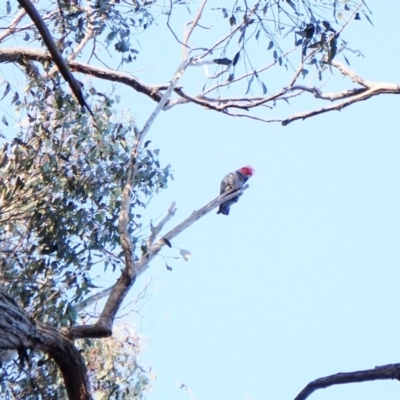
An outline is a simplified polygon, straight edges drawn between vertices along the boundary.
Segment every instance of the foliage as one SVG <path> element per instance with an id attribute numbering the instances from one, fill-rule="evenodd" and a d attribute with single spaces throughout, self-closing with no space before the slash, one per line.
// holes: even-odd
<path id="1" fill-rule="evenodd" d="M 122 325 L 117 327 L 114 331 L 113 337 L 102 340 L 86 340 L 83 347 L 86 361 L 88 359 L 88 368 L 94 394 L 96 400 L 108 399 L 110 395 L 115 398 L 123 400 L 140 400 L 144 398 L 145 392 L 151 391 L 151 383 L 150 379 L 155 379 L 154 375 L 150 373 L 150 378 L 145 374 L 143 369 L 139 366 L 137 358 L 142 349 L 142 340 L 133 329 Z"/>
<path id="2" fill-rule="evenodd" d="M 122 265 L 123 259 L 119 246 L 117 222 L 121 206 L 121 191 L 125 180 L 132 139 L 133 121 L 116 121 L 116 112 L 112 108 L 116 101 L 98 94 L 99 99 L 94 108 L 97 114 L 96 127 L 88 119 L 88 114 L 75 113 L 76 105 L 74 100 L 59 89 L 55 91 L 37 86 L 33 82 L 31 87 L 16 107 L 25 109 L 29 118 L 21 123 L 21 133 L 9 144 L 4 147 L 3 159 L 7 160 L 0 169 L 0 233 L 3 257 L 7 260 L 4 279 L 7 283 L 7 291 L 23 305 L 35 319 L 58 326 L 64 326 L 75 322 L 76 318 L 72 305 L 91 293 L 94 288 L 89 272 L 100 262 L 114 269 Z M 136 213 L 145 206 L 146 200 L 161 189 L 166 188 L 170 172 L 170 166 L 161 167 L 158 158 L 158 149 L 152 150 L 147 147 L 140 154 L 132 201 Z M 49 373 L 54 367 L 52 363 L 34 357 L 38 367 L 30 378 L 38 388 L 42 381 L 45 388 L 50 378 L 56 384 L 55 377 Z M 132 213 L 129 230 L 135 241 L 142 241 L 137 232 L 142 225 L 134 223 Z M 19 386 L 34 389 L 20 378 Z M 55 390 L 55 386 L 49 386 L 47 390 Z M 12 377 L 17 372 L 8 372 Z"/>

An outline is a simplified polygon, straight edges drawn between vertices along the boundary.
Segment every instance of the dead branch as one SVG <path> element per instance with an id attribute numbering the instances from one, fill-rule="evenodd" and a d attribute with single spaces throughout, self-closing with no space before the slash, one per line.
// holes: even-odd
<path id="1" fill-rule="evenodd" d="M 203 0 L 202 4 L 201 4 L 197 13 L 188 31 L 185 35 L 183 42 L 183 58 L 186 59 L 188 58 L 187 50 L 188 46 L 188 42 L 192 33 L 197 26 L 200 20 L 206 4 L 208 0 Z"/>
<path id="2" fill-rule="evenodd" d="M 282 125 L 285 126 L 292 122 L 296 120 L 309 118 L 313 116 L 332 111 L 340 111 L 344 108 L 349 106 L 357 102 L 364 101 L 374 96 L 385 93 L 386 94 L 400 94 L 400 87 L 398 84 L 384 83 L 370 83 L 371 86 L 367 90 L 355 91 L 356 94 L 350 97 L 345 101 L 315 110 L 310 111 L 302 113 L 295 114 L 288 118 L 282 121 Z"/>
<path id="3" fill-rule="evenodd" d="M 154 242 L 156 238 L 160 233 L 165 224 L 175 215 L 176 210 L 175 206 L 175 202 L 172 202 L 168 210 L 168 212 L 166 216 L 158 223 L 156 227 L 150 227 L 151 233 L 151 234 L 148 239 L 146 244 L 147 248 L 148 248 L 153 245 Z"/>
<path id="4" fill-rule="evenodd" d="M 218 197 L 199 210 L 194 212 L 181 223 L 164 235 L 159 241 L 149 248 L 147 250 L 146 254 L 143 255 L 140 260 L 136 262 L 135 267 L 138 276 L 139 275 L 144 272 L 147 268 L 150 262 L 160 251 L 167 243 L 169 243 L 177 236 L 189 227 L 195 222 L 207 214 L 222 203 L 240 194 L 250 186 L 246 184 L 241 190 L 218 196 Z"/>
<path id="5" fill-rule="evenodd" d="M 330 64 L 336 68 L 344 75 L 348 77 L 354 82 L 366 88 L 370 87 L 371 83 L 367 82 L 366 82 L 353 71 L 340 62 L 336 60 L 332 60 Z"/>
<path id="6" fill-rule="evenodd" d="M 309 383 L 295 398 L 295 400 L 306 400 L 314 391 L 336 385 L 342 384 L 366 382 L 378 380 L 400 380 L 400 364 L 390 364 L 383 366 L 376 367 L 373 369 L 344 373 L 340 373 L 315 380 Z"/>
<path id="7" fill-rule="evenodd" d="M 218 196 L 218 197 L 199 210 L 194 212 L 181 223 L 171 230 L 147 250 L 138 261 L 129 266 L 129 270 L 125 268 L 117 282 L 114 286 L 101 315 L 95 324 L 91 325 L 86 325 L 72 326 L 70 331 L 71 335 L 74 339 L 83 338 L 98 338 L 110 336 L 112 333 L 113 322 L 124 298 L 138 276 L 144 272 L 150 263 L 168 243 L 194 223 L 201 218 L 217 207 L 223 202 L 227 201 L 241 193 L 249 187 L 246 184 L 241 190 Z"/>

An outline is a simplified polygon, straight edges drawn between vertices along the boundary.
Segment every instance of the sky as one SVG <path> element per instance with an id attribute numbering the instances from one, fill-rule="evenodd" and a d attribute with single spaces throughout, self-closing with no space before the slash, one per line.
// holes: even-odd
<path id="1" fill-rule="evenodd" d="M 140 363 L 156 375 L 150 400 L 190 400 L 190 394 L 179 387 L 185 383 L 197 400 L 293 399 L 309 381 L 323 376 L 400 362 L 399 324 L 400 240 L 400 150 L 398 97 L 382 95 L 342 110 L 295 122 L 285 127 L 241 118 L 231 118 L 191 105 L 175 107 L 159 116 L 147 138 L 161 150 L 161 162 L 173 164 L 174 181 L 149 204 L 143 218 L 156 220 L 164 215 L 173 200 L 177 205 L 177 212 L 166 231 L 217 196 L 221 179 L 229 172 L 250 163 L 256 171 L 248 189 L 227 217 L 211 213 L 183 232 L 138 280 L 130 296 L 132 301 L 147 284 L 149 296 L 136 306 L 141 313 L 128 316 L 146 342 Z M 372 6 L 374 28 L 366 22 L 350 24 L 345 33 L 353 48 L 360 49 L 366 58 L 350 56 L 351 67 L 361 76 L 370 81 L 398 82 L 398 56 L 396 50 L 396 26 L 400 6 L 393 2 L 390 8 Z M 139 41 L 144 51 L 137 63 L 128 67 L 135 76 L 150 83 L 169 82 L 180 61 L 181 49 L 160 21 Z M 314 400 L 378 400 L 398 398 L 400 389 L 397 382 L 383 381 L 339 386 L 319 391 L 309 397 Z M 140 128 L 156 104 L 126 88 L 119 88 L 125 106 L 136 118 Z M 307 97 L 303 97 L 292 106 L 283 105 L 276 111 L 281 116 L 307 110 L 317 104 Z M 335 71 L 327 84 L 331 92 L 337 87 L 353 87 Z M 190 251 L 192 256 L 188 262 L 178 258 L 180 248 Z M 199 86 L 202 80 L 191 76 L 193 88 Z M 182 12 L 182 21 L 192 18 Z M 174 269 L 167 272 L 165 262 Z M 277 116 L 271 110 L 267 117 Z"/>
<path id="2" fill-rule="evenodd" d="M 187 385 L 197 400 L 236 399 L 293 399 L 310 380 L 336 373 L 366 369 L 400 361 L 398 307 L 400 300 L 399 284 L 400 234 L 399 192 L 400 150 L 398 99 L 394 96 L 380 96 L 336 112 L 293 123 L 286 127 L 224 116 L 193 106 L 176 107 L 158 118 L 148 138 L 161 149 L 161 159 L 173 165 L 175 179 L 168 189 L 152 201 L 146 213 L 153 218 L 164 215 L 171 201 L 177 201 L 177 215 L 169 224 L 170 228 L 215 197 L 222 177 L 227 173 L 249 163 L 257 170 L 248 189 L 226 218 L 212 212 L 174 240 L 173 245 L 190 251 L 192 256 L 189 262 L 169 258 L 165 260 L 173 269 L 172 273 L 166 270 L 164 259 L 158 258 L 137 283 L 137 292 L 149 282 L 149 296 L 140 311 L 143 318 L 134 320 L 147 343 L 141 357 L 142 363 L 157 375 L 151 400 L 190 400 L 190 394 L 179 388 L 181 384 Z M 390 11 L 373 7 L 373 27 L 367 23 L 349 25 L 345 39 L 351 38 L 350 47 L 360 49 L 366 58 L 350 56 L 351 68 L 367 80 L 398 82 L 398 55 L 394 49 L 396 4 Z M 399 395 L 398 383 L 389 381 L 338 386 L 316 392 L 310 398 L 316 400 L 350 399 L 355 400 L 393 399 Z M 154 46 L 155 56 L 145 53 L 155 82 L 169 80 L 179 62 L 179 48 L 171 37 L 163 35 L 162 45 Z M 281 106 L 283 115 L 310 109 L 312 101 L 305 97 L 293 107 Z M 148 114 L 142 110 L 147 100 L 139 99 L 131 105 L 142 124 Z M 330 89 L 353 86 L 335 72 Z M 162 28 L 152 30 L 152 43 L 157 43 Z M 165 256 L 178 256 L 177 251 L 164 251 Z"/>

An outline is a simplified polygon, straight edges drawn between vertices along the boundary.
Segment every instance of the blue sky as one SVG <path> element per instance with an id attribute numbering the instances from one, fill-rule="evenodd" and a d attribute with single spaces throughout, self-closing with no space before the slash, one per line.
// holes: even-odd
<path id="1" fill-rule="evenodd" d="M 399 362 L 399 332 L 398 314 L 400 273 L 399 260 L 400 221 L 398 99 L 393 96 L 381 96 L 338 112 L 322 115 L 284 127 L 242 119 L 233 119 L 193 106 L 183 106 L 161 114 L 148 137 L 160 147 L 162 159 L 173 164 L 176 181 L 150 204 L 147 214 L 153 218 L 163 215 L 172 200 L 177 202 L 178 212 L 170 228 L 217 195 L 220 179 L 228 172 L 249 163 L 257 170 L 247 190 L 228 218 L 211 213 L 176 239 L 172 245 L 192 251 L 190 262 L 167 259 L 174 272 L 166 271 L 163 259 L 157 260 L 137 284 L 136 292 L 150 280 L 151 295 L 141 310 L 144 319 L 136 321 L 148 343 L 141 360 L 157 375 L 151 400 L 189 399 L 189 394 L 175 385 L 185 383 L 198 399 L 291 399 L 311 380 L 327 375 Z M 351 39 L 350 47 L 360 49 L 366 58 L 350 57 L 351 67 L 368 80 L 398 82 L 398 58 L 394 46 L 396 10 L 373 9 L 374 28 L 367 23 L 350 25 L 345 36 Z M 398 383 L 387 381 L 330 388 L 309 397 L 316 400 L 350 399 L 354 400 L 391 399 L 399 395 Z M 150 77 L 156 82 L 168 81 L 179 62 L 180 50 L 172 38 L 156 36 L 163 31 L 161 27 L 153 30 L 154 55 L 146 53 Z M 152 104 L 138 97 L 131 107 L 142 124 Z M 306 96 L 293 107 L 284 106 L 277 112 L 287 114 L 307 110 L 314 104 Z M 329 88 L 352 86 L 336 72 Z M 165 256 L 177 256 L 176 252 L 166 251 Z"/>
<path id="2" fill-rule="evenodd" d="M 400 361 L 398 309 L 400 302 L 400 211 L 400 150 L 398 97 L 383 95 L 338 111 L 285 126 L 231 118 L 190 105 L 176 107 L 160 115 L 147 138 L 160 149 L 162 162 L 172 164 L 175 178 L 168 189 L 152 200 L 143 218 L 154 219 L 163 216 L 173 200 L 177 203 L 177 214 L 165 229 L 171 228 L 217 195 L 222 177 L 227 173 L 249 163 L 257 170 L 248 189 L 227 217 L 210 213 L 173 241 L 174 249 L 162 252 L 165 257 L 179 256 L 178 247 L 192 252 L 190 261 L 166 258 L 173 271 L 167 271 L 162 256 L 155 260 L 148 271 L 141 276 L 131 294 L 132 300 L 147 283 L 151 294 L 141 306 L 141 317 L 131 316 L 131 321 L 148 342 L 140 359 L 144 367 L 150 367 L 157 376 L 150 400 L 183 400 L 191 397 L 176 385 L 186 384 L 198 400 L 291 399 L 311 380 L 334 373 L 365 369 Z M 351 40 L 350 47 L 360 49 L 366 58 L 350 57 L 351 68 L 367 80 L 398 82 L 398 60 L 395 28 L 400 10 L 394 1 L 389 8 L 373 8 L 374 29 L 366 22 L 355 22 L 348 27 L 345 37 Z M 139 39 L 143 49 L 137 64 L 129 64 L 129 71 L 142 80 L 152 83 L 167 83 L 180 62 L 181 49 L 160 21 Z M 355 400 L 392 399 L 399 395 L 398 383 L 387 381 L 329 388 L 311 395 L 312 400 L 350 399 Z M 156 104 L 126 88 L 120 88 L 123 106 L 133 113 L 140 128 Z M 291 107 L 283 104 L 276 112 L 281 116 L 309 109 L 316 103 L 306 96 Z M 329 83 L 329 90 L 353 86 L 336 72 Z M 192 87 L 202 84 L 201 76 L 190 73 Z M 181 21 L 191 18 L 182 12 Z M 183 31 L 177 19 L 177 32 Z"/>

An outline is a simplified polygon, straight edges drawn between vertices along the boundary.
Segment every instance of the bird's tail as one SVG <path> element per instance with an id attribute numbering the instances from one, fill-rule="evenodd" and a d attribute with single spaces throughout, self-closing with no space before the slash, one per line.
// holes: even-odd
<path id="1" fill-rule="evenodd" d="M 229 215 L 229 208 L 227 208 L 222 204 L 221 204 L 218 211 L 217 210 L 217 214 Z"/>

